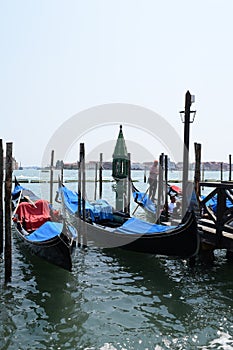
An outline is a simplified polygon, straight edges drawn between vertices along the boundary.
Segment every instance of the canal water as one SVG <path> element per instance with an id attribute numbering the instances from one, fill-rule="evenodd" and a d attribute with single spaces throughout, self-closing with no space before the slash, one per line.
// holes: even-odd
<path id="1" fill-rule="evenodd" d="M 124 251 L 120 249 L 105 249 L 90 247 L 86 250 L 76 248 L 73 258 L 73 272 L 68 272 L 51 265 L 40 259 L 27 254 L 22 249 L 14 234 L 13 243 L 13 269 L 11 282 L 5 287 L 4 282 L 4 261 L 0 262 L 0 350 L 63 349 L 123 350 L 204 349 L 233 349 L 233 265 L 227 262 L 224 251 L 217 251 L 215 263 L 211 266 L 202 266 L 198 263 L 191 269 L 186 260 L 177 260 Z M 16 171 L 19 180 L 43 178 L 49 177 L 49 173 L 40 173 L 34 170 Z M 49 190 L 49 183 L 40 184 L 31 182 L 23 185 L 30 188 L 39 195 Z M 103 196 L 114 202 L 114 193 L 111 182 L 105 182 L 103 186 Z M 143 172 L 133 172 L 133 178 L 138 180 L 137 187 L 146 188 L 147 184 L 143 183 Z M 64 178 L 70 181 L 77 173 L 68 170 Z M 75 189 L 76 182 L 68 182 L 67 186 Z M 110 172 L 104 172 L 104 179 L 110 179 Z M 143 217 L 144 213 L 137 211 L 137 215 Z M 94 188 L 89 188 L 91 194 Z M 95 185 L 90 182 L 90 187 Z"/>

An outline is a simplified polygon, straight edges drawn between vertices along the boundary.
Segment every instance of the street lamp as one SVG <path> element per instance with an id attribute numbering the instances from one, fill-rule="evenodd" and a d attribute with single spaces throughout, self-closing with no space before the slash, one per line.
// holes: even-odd
<path id="1" fill-rule="evenodd" d="M 189 123 L 193 123 L 196 115 L 196 110 L 194 111 L 190 111 L 190 118 Z M 180 111 L 180 113 L 179 111 L 182 123 L 185 123 L 185 111 Z M 193 94 L 192 96 L 194 96 Z"/>

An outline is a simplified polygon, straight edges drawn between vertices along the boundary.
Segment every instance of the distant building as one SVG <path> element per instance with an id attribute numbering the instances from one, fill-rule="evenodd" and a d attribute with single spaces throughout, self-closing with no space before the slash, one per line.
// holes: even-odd
<path id="1" fill-rule="evenodd" d="M 15 158 L 13 156 L 12 158 L 12 169 L 14 170 L 18 170 L 19 169 L 19 165 Z M 6 157 L 4 157 L 3 160 L 3 167 L 5 170 L 6 162 Z"/>
<path id="2" fill-rule="evenodd" d="M 222 166 L 223 171 L 229 171 L 229 165 L 230 164 L 221 162 L 210 161 L 208 162 L 203 162 L 201 163 L 201 167 L 206 171 L 220 171 Z M 134 170 L 149 170 L 153 163 L 153 161 L 149 161 L 151 162 L 142 162 L 144 163 L 135 162 L 131 163 L 131 169 Z M 61 169 L 62 165 L 64 169 L 78 169 L 79 162 L 67 163 L 63 163 L 63 161 L 59 160 L 56 163 L 56 169 Z M 168 169 L 171 170 L 177 170 L 182 171 L 183 169 L 183 162 L 178 162 L 176 163 L 172 161 L 168 158 Z M 99 167 L 99 161 L 90 161 L 86 163 L 86 169 L 96 169 L 96 163 Z M 101 163 L 104 170 L 112 170 L 112 162 L 110 161 Z M 12 163 L 13 161 L 13 170 L 18 170 L 19 166 L 18 162 L 13 158 Z M 195 162 L 193 162 L 189 164 L 189 170 L 195 170 Z M 5 159 L 4 157 L 4 161 L 5 163 Z"/>
<path id="3" fill-rule="evenodd" d="M 112 162 L 108 161 L 110 162 L 103 162 L 103 169 L 106 170 L 112 170 Z"/>
<path id="4" fill-rule="evenodd" d="M 131 170 L 144 170 L 145 166 L 144 166 L 140 163 L 131 163 Z"/>
<path id="5" fill-rule="evenodd" d="M 64 163 L 64 167 L 62 168 L 66 169 L 77 170 L 78 168 L 78 162 L 74 162 L 76 163 Z"/>
<path id="6" fill-rule="evenodd" d="M 147 170 L 150 169 L 153 163 L 153 161 L 149 162 L 143 162 L 144 169 L 145 167 Z"/>

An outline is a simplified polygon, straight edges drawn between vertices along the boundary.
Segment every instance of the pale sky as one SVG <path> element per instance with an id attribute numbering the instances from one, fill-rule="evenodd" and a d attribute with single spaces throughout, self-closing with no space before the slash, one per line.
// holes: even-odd
<path id="1" fill-rule="evenodd" d="M 202 161 L 228 161 L 229 154 L 233 153 L 232 141 L 233 119 L 232 115 L 233 55 L 232 39 L 233 27 L 233 0 L 227 0 L 77 0 L 0 0 L 0 23 L 1 49 L 0 62 L 1 128 L 0 137 L 5 142 L 13 142 L 13 154 L 23 166 L 32 165 L 40 165 L 45 148 L 55 131 L 70 118 L 82 111 L 103 104 L 120 103 L 133 104 L 147 108 L 157 113 L 167 121 L 183 139 L 183 126 L 178 112 L 184 108 L 186 90 L 196 96 L 192 109 L 197 111 L 195 121 L 190 127 L 190 156 L 193 161 L 193 145 L 195 141 L 202 144 Z M 113 127 L 113 139 L 119 131 Z"/>

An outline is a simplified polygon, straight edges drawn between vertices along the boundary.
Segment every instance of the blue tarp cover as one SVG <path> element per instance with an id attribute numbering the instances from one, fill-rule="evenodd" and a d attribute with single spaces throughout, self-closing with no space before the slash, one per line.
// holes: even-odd
<path id="1" fill-rule="evenodd" d="M 156 209 L 155 205 L 149 197 L 145 192 L 133 192 L 133 196 L 135 201 L 139 204 L 141 203 L 143 206 L 144 207 L 153 213 L 157 212 L 156 211 Z"/>
<path id="2" fill-rule="evenodd" d="M 40 228 L 36 230 L 25 238 L 28 240 L 36 242 L 40 242 L 54 238 L 56 236 L 61 233 L 63 228 L 63 224 L 62 223 L 47 221 L 47 222 L 43 224 Z"/>
<path id="3" fill-rule="evenodd" d="M 16 185 L 14 188 L 13 192 L 12 193 L 13 197 L 14 196 L 20 192 L 21 190 L 25 190 L 25 188 L 20 185 Z"/>
<path id="4" fill-rule="evenodd" d="M 113 212 L 112 208 L 106 200 L 100 199 L 95 201 L 91 202 L 86 201 L 85 204 L 86 212 L 86 216 L 90 215 L 91 219 L 95 221 L 106 219 L 112 219 L 113 215 L 112 212 Z M 65 204 L 69 211 L 74 214 L 77 212 L 78 208 L 78 193 L 70 190 L 64 186 L 61 189 L 63 192 Z"/>
<path id="5" fill-rule="evenodd" d="M 178 226 L 168 226 L 150 223 L 137 218 L 129 218 L 121 227 L 117 228 L 116 232 L 131 234 L 152 234 L 165 232 L 173 229 L 177 227 Z"/>
<path id="6" fill-rule="evenodd" d="M 63 224 L 62 223 L 47 221 L 47 222 L 43 224 L 40 228 L 36 230 L 32 233 L 30 235 L 26 236 L 27 240 L 35 242 L 40 242 L 51 239 L 58 235 L 62 232 L 63 228 Z M 71 235 L 75 238 L 77 237 L 77 232 L 75 228 L 69 224 L 68 229 Z"/>
<path id="7" fill-rule="evenodd" d="M 206 203 L 207 206 L 210 206 L 214 213 L 218 212 L 217 211 L 217 197 L 216 195 L 213 197 L 208 201 Z M 229 208 L 233 207 L 233 205 L 231 201 L 227 198 L 226 200 L 226 204 L 227 208 Z M 200 197 L 203 199 L 206 197 L 203 195 Z"/>
<path id="8" fill-rule="evenodd" d="M 70 190 L 64 186 L 59 190 L 62 190 L 66 207 L 68 208 L 71 213 L 75 214 L 77 210 L 78 204 L 78 196 L 77 192 L 74 192 Z"/>
<path id="9" fill-rule="evenodd" d="M 22 186 L 18 184 L 18 185 L 15 186 L 13 191 L 12 192 L 12 200 L 17 200 L 21 191 L 22 191 L 22 197 L 27 196 L 33 201 L 37 200 L 40 198 L 34 194 L 31 190 L 27 189 Z"/>

